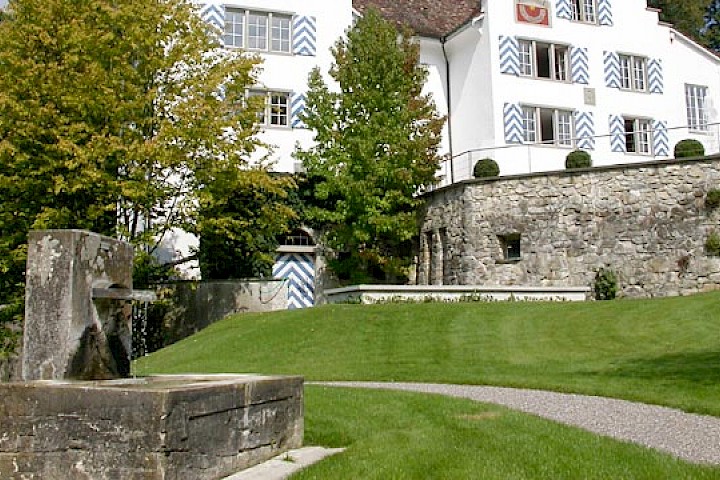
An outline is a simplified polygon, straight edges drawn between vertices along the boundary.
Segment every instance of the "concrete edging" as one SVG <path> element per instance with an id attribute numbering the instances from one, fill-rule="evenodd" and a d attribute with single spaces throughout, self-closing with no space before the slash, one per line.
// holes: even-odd
<path id="1" fill-rule="evenodd" d="M 349 287 L 327 290 L 325 293 L 328 303 L 342 303 L 351 302 L 367 304 L 397 301 L 441 301 L 450 302 L 479 300 L 480 301 L 506 301 L 510 300 L 529 301 L 584 301 L 590 298 L 591 289 L 587 287 L 549 287 L 527 286 L 483 286 L 475 285 L 459 286 L 449 285 L 445 286 L 389 285 L 358 285 Z"/>

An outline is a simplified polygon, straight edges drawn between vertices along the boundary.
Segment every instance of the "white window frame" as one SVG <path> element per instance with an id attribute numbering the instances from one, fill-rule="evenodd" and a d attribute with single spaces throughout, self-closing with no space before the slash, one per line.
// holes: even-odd
<path id="1" fill-rule="evenodd" d="M 707 133 L 708 129 L 707 90 L 707 86 L 692 84 L 685 84 L 685 89 L 686 105 L 688 128 L 691 132 Z"/>
<path id="2" fill-rule="evenodd" d="M 523 125 L 523 138 L 525 143 L 552 146 L 563 148 L 572 148 L 575 146 L 574 117 L 573 111 L 567 109 L 524 105 L 521 107 L 522 111 Z M 547 131 L 548 119 L 549 121 L 550 131 Z"/>
<path id="3" fill-rule="evenodd" d="M 283 13 L 269 12 L 246 9 L 226 8 L 226 16 L 223 39 L 226 47 L 235 48 L 244 48 L 250 51 L 255 51 L 286 54 L 292 54 L 292 45 L 293 29 L 292 15 Z"/>
<path id="4" fill-rule="evenodd" d="M 227 47 L 244 48 L 245 44 L 245 36 L 246 26 L 245 22 L 246 18 L 246 12 L 228 9 L 225 15 L 225 22 L 223 40 Z"/>
<path id="5" fill-rule="evenodd" d="M 647 57 L 627 54 L 619 54 L 620 76 L 620 88 L 624 90 L 640 92 L 648 92 L 648 68 L 647 70 L 648 61 Z"/>
<path id="6" fill-rule="evenodd" d="M 571 17 L 573 21 L 586 23 L 597 24 L 597 0 L 571 0 Z"/>
<path id="7" fill-rule="evenodd" d="M 267 127 L 290 128 L 291 123 L 291 93 L 287 91 L 277 90 L 271 90 L 253 89 L 248 92 L 248 97 L 264 97 L 263 102 L 263 107 L 258 113 L 258 124 Z"/>
<path id="8" fill-rule="evenodd" d="M 653 122 L 651 119 L 628 116 L 623 116 L 624 125 L 625 149 L 627 154 L 631 154 L 653 156 Z"/>
<path id="9" fill-rule="evenodd" d="M 519 52 L 520 74 L 522 76 L 540 79 L 544 79 L 561 82 L 570 82 L 570 64 L 569 60 L 570 52 L 570 46 L 562 44 L 526 39 L 519 39 Z M 540 53 L 547 51 L 546 61 L 543 61 L 543 70 L 547 71 L 547 75 L 541 74 L 540 61 Z"/>

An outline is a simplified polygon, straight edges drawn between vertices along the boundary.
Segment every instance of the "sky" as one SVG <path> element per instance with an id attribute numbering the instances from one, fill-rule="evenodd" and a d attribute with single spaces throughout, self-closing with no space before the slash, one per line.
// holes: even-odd
<path id="1" fill-rule="evenodd" d="M 8 1 L 9 0 L 0 0 L 0 8 L 3 8 L 6 4 L 7 6 Z"/>

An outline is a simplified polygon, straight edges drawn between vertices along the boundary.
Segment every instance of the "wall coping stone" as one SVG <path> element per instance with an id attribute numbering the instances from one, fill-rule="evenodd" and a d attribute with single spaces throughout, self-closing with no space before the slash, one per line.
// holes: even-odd
<path id="1" fill-rule="evenodd" d="M 684 158 L 678 159 L 654 160 L 650 161 L 626 164 L 620 164 L 597 166 L 585 168 L 569 169 L 500 176 L 468 179 L 445 186 L 423 193 L 421 197 L 429 198 L 436 194 L 464 188 L 471 185 L 495 183 L 511 180 L 530 179 L 546 177 L 561 177 L 574 176 L 612 171 L 637 170 L 646 168 L 661 167 L 689 164 L 704 163 L 716 163 L 720 164 L 720 154 L 711 155 L 709 156 Z"/>

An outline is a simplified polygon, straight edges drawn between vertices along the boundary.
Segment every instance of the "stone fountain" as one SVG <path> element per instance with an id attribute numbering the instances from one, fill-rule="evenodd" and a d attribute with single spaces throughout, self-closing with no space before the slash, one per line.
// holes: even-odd
<path id="1" fill-rule="evenodd" d="M 303 434 L 303 380 L 299 377 L 244 375 L 163 375 L 129 379 L 132 330 L 130 301 L 149 301 L 153 295 L 132 290 L 132 248 L 128 243 L 80 230 L 52 230 L 30 232 L 26 286 L 27 297 L 23 345 L 22 382 L 0 385 L 0 479 L 30 479 L 215 480 L 260 463 L 283 452 L 301 446 Z"/>

